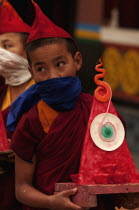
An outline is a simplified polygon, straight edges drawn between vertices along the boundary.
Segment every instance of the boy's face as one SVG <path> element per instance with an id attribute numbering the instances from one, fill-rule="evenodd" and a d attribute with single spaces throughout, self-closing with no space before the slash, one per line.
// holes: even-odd
<path id="1" fill-rule="evenodd" d="M 74 59 L 71 54 L 68 50 L 65 42 L 60 42 L 62 43 L 56 43 L 47 45 L 40 47 L 29 53 L 31 62 L 31 65 L 30 70 L 32 73 L 35 81 L 38 82 L 54 78 L 57 78 L 69 76 L 75 76 L 77 71 L 79 71 L 81 67 L 82 63 L 82 59 L 80 53 L 78 52 L 75 54 Z"/>
<path id="2" fill-rule="evenodd" d="M 3 33 L 5 34 L 0 34 L 0 47 L 4 49 L 17 54 L 25 58 L 26 56 L 25 49 L 22 42 L 21 37 L 22 36 L 18 33 Z"/>

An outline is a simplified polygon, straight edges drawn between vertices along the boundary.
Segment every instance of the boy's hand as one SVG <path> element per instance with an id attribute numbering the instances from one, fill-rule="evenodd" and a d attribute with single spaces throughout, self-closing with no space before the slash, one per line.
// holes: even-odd
<path id="1" fill-rule="evenodd" d="M 50 205 L 50 209 L 55 210 L 82 210 L 85 209 L 78 206 L 70 201 L 70 196 L 72 196 L 76 194 L 77 192 L 77 188 L 69 190 L 67 190 L 63 191 L 52 196 L 51 195 Z"/>

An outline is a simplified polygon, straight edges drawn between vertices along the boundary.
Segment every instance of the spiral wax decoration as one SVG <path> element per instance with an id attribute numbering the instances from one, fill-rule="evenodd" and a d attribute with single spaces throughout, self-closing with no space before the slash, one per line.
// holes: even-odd
<path id="1" fill-rule="evenodd" d="M 95 145 L 102 149 L 103 150 L 108 151 L 112 151 L 118 148 L 122 143 L 124 139 L 125 134 L 124 127 L 122 123 L 118 117 L 112 114 L 108 113 L 109 111 L 112 94 L 112 92 L 110 87 L 106 82 L 99 80 L 104 77 L 106 73 L 105 69 L 102 68 L 102 63 L 100 59 L 99 62 L 96 66 L 95 69 L 100 74 L 95 75 L 94 80 L 95 82 L 98 86 L 95 91 L 94 94 L 95 98 L 100 102 L 104 103 L 108 103 L 105 113 L 101 113 L 101 114 L 96 116 L 92 122 L 90 128 L 90 132 L 93 142 L 94 140 Z"/>

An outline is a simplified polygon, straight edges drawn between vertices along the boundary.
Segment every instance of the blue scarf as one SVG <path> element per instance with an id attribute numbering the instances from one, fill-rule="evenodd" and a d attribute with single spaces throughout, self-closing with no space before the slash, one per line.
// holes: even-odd
<path id="1" fill-rule="evenodd" d="M 7 129 L 13 132 L 15 128 L 17 123 L 23 114 L 23 113 L 28 111 L 33 105 L 37 104 L 39 100 L 43 100 L 45 102 L 57 111 L 67 111 L 73 109 L 76 103 L 77 99 L 80 94 L 82 89 L 80 79 L 76 76 L 72 77 L 64 77 L 51 79 L 39 82 L 33 85 L 25 91 L 15 100 L 11 106 L 7 121 Z"/>

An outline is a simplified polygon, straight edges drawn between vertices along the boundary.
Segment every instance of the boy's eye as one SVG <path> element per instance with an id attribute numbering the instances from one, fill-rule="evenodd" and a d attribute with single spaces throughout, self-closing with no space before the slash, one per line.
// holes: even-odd
<path id="1" fill-rule="evenodd" d="M 36 70 L 40 72 L 41 72 L 45 70 L 45 68 L 44 67 L 40 67 Z"/>
<path id="2" fill-rule="evenodd" d="M 7 49 L 13 46 L 6 44 L 4 45 L 4 49 Z"/>
<path id="3" fill-rule="evenodd" d="M 64 64 L 64 62 L 58 62 L 57 65 L 57 67 L 62 67 Z"/>

